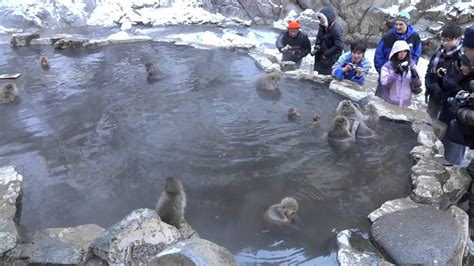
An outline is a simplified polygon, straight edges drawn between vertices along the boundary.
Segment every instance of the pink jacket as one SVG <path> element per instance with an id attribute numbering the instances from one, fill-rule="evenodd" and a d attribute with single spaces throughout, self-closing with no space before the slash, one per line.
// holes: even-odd
<path id="1" fill-rule="evenodd" d="M 392 62 L 388 60 L 383 66 L 381 70 L 380 79 L 383 89 L 382 98 L 386 101 L 392 104 L 405 107 L 411 105 L 412 90 L 416 87 L 421 87 L 421 82 L 419 76 L 417 75 L 412 78 L 411 70 L 413 69 L 417 72 L 415 64 L 411 63 L 409 71 L 405 72 L 401 75 L 395 73 L 395 67 L 397 66 L 392 66 Z M 401 40 L 395 42 L 390 53 L 390 58 L 400 51 L 406 50 L 410 51 L 410 48 L 406 42 Z M 406 56 L 410 56 L 409 54 Z"/>

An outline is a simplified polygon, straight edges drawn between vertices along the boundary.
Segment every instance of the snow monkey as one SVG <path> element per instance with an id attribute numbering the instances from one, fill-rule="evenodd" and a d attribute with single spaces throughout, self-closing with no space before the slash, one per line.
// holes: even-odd
<path id="1" fill-rule="evenodd" d="M 0 104 L 3 103 L 8 103 L 13 102 L 18 95 L 19 93 L 18 89 L 15 83 L 6 83 L 4 84 L 3 84 L 0 90 Z"/>
<path id="2" fill-rule="evenodd" d="M 337 115 L 339 116 L 343 116 L 349 119 L 363 121 L 365 121 L 365 117 L 362 113 L 357 107 L 357 106 L 353 104 L 350 100 L 341 100 L 336 109 Z"/>
<path id="3" fill-rule="evenodd" d="M 280 203 L 272 205 L 268 208 L 264 214 L 264 222 L 266 226 L 270 229 L 282 231 L 290 231 L 299 230 L 300 225 L 300 221 L 298 216 L 296 213 L 299 207 L 298 202 L 292 197 L 284 197 Z"/>
<path id="4" fill-rule="evenodd" d="M 288 119 L 291 120 L 296 120 L 300 118 L 300 116 L 297 110 L 298 109 L 291 107 L 288 111 Z"/>
<path id="5" fill-rule="evenodd" d="M 274 72 L 268 73 L 263 75 L 257 79 L 256 83 L 256 87 L 258 90 L 267 91 L 278 91 L 279 85 L 281 81 L 282 77 L 280 73 L 276 71 Z"/>
<path id="6" fill-rule="evenodd" d="M 159 199 L 156 207 L 156 211 L 160 217 L 162 221 L 178 228 L 182 228 L 186 222 L 184 216 L 184 212 L 186 204 L 186 194 L 184 190 L 183 186 L 181 182 L 178 178 L 172 177 L 167 177 L 165 183 L 165 188 L 161 195 Z"/>
<path id="7" fill-rule="evenodd" d="M 370 103 L 363 107 L 362 112 L 365 116 L 365 121 L 368 127 L 375 128 L 377 125 L 379 120 L 379 116 L 377 110 L 377 109 L 374 105 Z"/>
<path id="8" fill-rule="evenodd" d="M 159 69 L 155 68 L 155 66 L 151 63 L 146 63 L 145 66 L 146 71 L 147 75 L 147 81 L 149 84 L 153 84 L 154 83 L 158 80 L 157 76 L 159 72 Z"/>
<path id="9" fill-rule="evenodd" d="M 367 139 L 374 138 L 376 135 L 374 131 L 370 128 L 362 121 L 360 121 L 360 122 L 355 130 L 355 133 L 356 139 Z"/>
<path id="10" fill-rule="evenodd" d="M 355 120 L 351 128 L 350 121 L 344 116 L 336 116 L 333 121 L 333 123 L 327 135 L 328 142 L 331 147 L 338 153 L 342 153 L 351 148 L 355 140 L 355 130 L 358 126 L 360 122 L 357 120 Z"/>
<path id="11" fill-rule="evenodd" d="M 49 61 L 48 57 L 45 55 L 41 55 L 39 58 L 40 63 L 41 67 L 45 70 L 48 70 L 50 68 Z"/>

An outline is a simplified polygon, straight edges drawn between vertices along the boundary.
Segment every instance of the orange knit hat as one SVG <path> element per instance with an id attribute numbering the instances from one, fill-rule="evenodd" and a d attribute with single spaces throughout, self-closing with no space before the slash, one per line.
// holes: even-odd
<path id="1" fill-rule="evenodd" d="M 290 20 L 289 19 L 287 28 L 290 29 L 300 29 L 300 22 L 297 20 Z"/>

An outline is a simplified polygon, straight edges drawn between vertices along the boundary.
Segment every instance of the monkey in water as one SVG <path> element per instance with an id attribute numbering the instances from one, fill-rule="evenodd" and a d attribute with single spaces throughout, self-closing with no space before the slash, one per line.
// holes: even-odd
<path id="1" fill-rule="evenodd" d="M 257 90 L 273 92 L 278 92 L 279 90 L 279 85 L 281 81 L 282 77 L 280 73 L 278 72 L 272 72 L 263 75 L 257 79 L 256 84 L 256 86 Z"/>
<path id="2" fill-rule="evenodd" d="M 333 121 L 333 123 L 327 135 L 328 143 L 336 152 L 340 153 L 344 152 L 350 148 L 351 148 L 355 140 L 355 130 L 358 126 L 360 122 L 357 119 L 352 126 L 348 118 L 344 116 L 336 116 Z"/>
<path id="3" fill-rule="evenodd" d="M 158 81 L 157 75 L 159 71 L 159 69 L 155 68 L 155 66 L 151 63 L 146 63 L 145 66 L 145 68 L 147 76 L 147 82 L 150 84 L 152 84 Z"/>
<path id="4" fill-rule="evenodd" d="M 167 177 L 165 183 L 165 188 L 161 195 L 159 199 L 156 207 L 156 211 L 160 217 L 162 221 L 169 224 L 174 226 L 179 229 L 183 227 L 186 223 L 184 216 L 184 212 L 186 205 L 186 194 L 184 190 L 183 186 L 181 182 L 178 178 L 172 177 Z"/>
<path id="5" fill-rule="evenodd" d="M 266 226 L 270 229 L 280 231 L 292 231 L 299 230 L 301 223 L 297 213 L 299 206 L 297 201 L 292 197 L 284 197 L 280 203 L 272 205 L 268 208 L 264 214 L 264 222 Z"/>
<path id="6" fill-rule="evenodd" d="M 15 83 L 7 83 L 3 85 L 2 86 L 0 90 L 0 103 L 8 103 L 13 102 L 18 95 L 19 93 L 18 89 Z"/>
<path id="7" fill-rule="evenodd" d="M 379 117 L 377 109 L 373 104 L 369 103 L 362 109 L 362 112 L 365 116 L 365 122 L 369 127 L 374 128 L 377 126 L 379 119 Z"/>
<path id="8" fill-rule="evenodd" d="M 363 113 L 358 109 L 356 105 L 354 105 L 351 101 L 347 100 L 341 100 L 336 109 L 337 115 L 339 116 L 343 116 L 349 119 L 361 121 L 365 121 L 365 117 Z"/>
<path id="9" fill-rule="evenodd" d="M 41 55 L 39 59 L 41 67 L 45 70 L 48 70 L 50 68 L 49 61 L 48 57 L 45 55 Z"/>
<path id="10" fill-rule="evenodd" d="M 298 120 L 300 118 L 300 114 L 298 113 L 297 109 L 292 107 L 288 111 L 288 119 L 291 120 Z"/>
<path id="11" fill-rule="evenodd" d="M 366 123 L 362 121 L 361 120 L 359 124 L 358 122 L 357 128 L 355 129 L 355 133 L 356 139 L 370 139 L 375 137 L 376 135 L 374 131 L 366 125 Z M 354 124 L 353 127 L 355 124 L 354 122 Z"/>

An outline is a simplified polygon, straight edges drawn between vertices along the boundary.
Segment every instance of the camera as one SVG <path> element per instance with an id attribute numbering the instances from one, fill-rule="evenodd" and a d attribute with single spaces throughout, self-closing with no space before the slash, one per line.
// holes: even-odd
<path id="1" fill-rule="evenodd" d="M 448 103 L 457 105 L 458 107 L 462 108 L 467 107 L 474 108 L 474 96 L 473 94 L 463 90 L 462 90 L 458 92 L 455 97 L 449 97 L 447 100 Z M 472 81 L 471 84 L 469 85 L 472 85 Z"/>
<path id="2" fill-rule="evenodd" d="M 320 45 L 315 45 L 314 49 L 310 52 L 311 57 L 312 56 L 315 56 L 320 51 L 321 47 Z"/>

